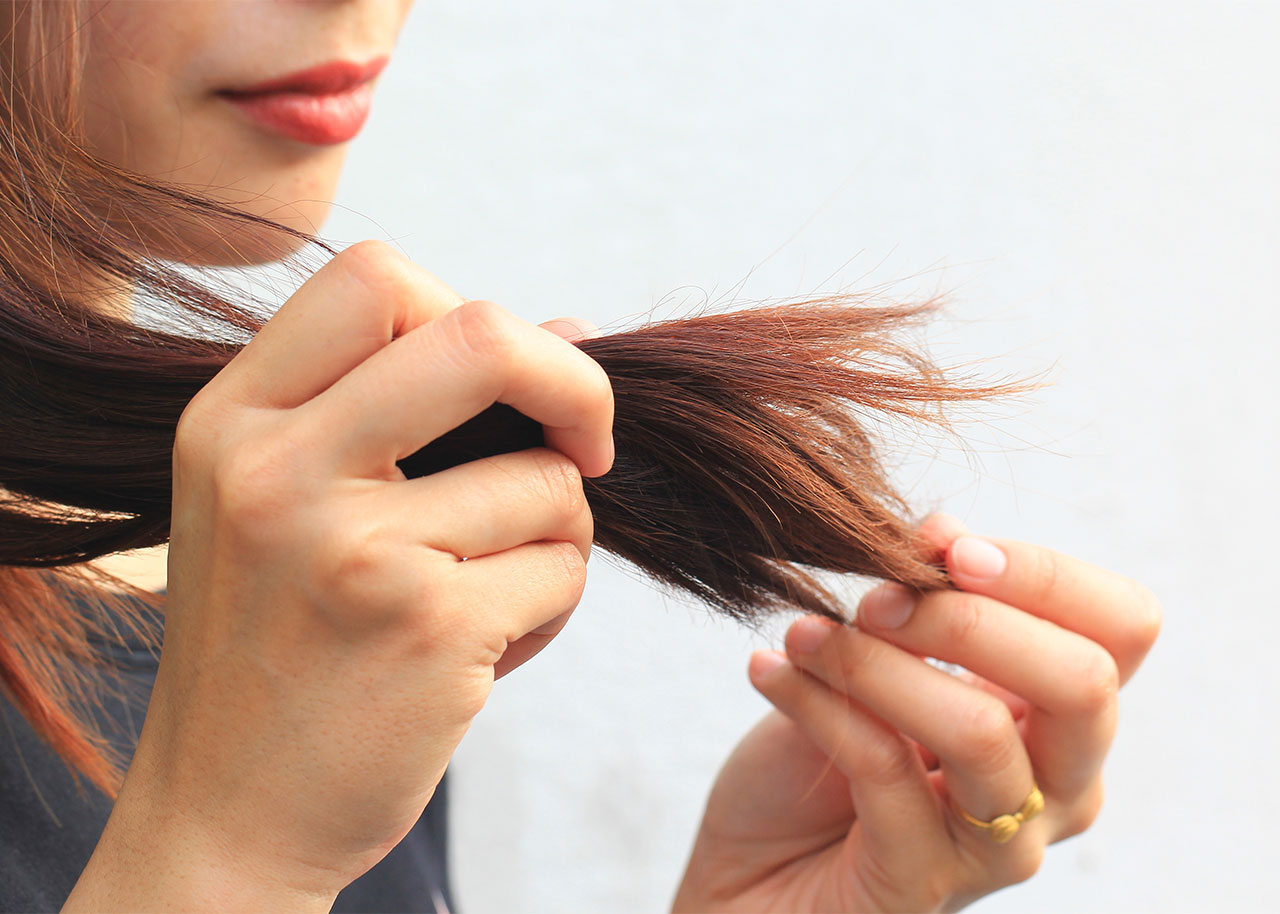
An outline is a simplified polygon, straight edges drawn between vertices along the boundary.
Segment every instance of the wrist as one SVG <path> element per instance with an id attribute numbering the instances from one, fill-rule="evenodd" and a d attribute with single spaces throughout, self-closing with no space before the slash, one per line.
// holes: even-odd
<path id="1" fill-rule="evenodd" d="M 94 852 L 62 909 L 66 911 L 222 910 L 227 911 L 276 910 L 329 912 L 338 893 L 286 871 L 263 854 L 223 843 L 183 810 L 148 794 L 135 780 L 132 791 L 126 782 Z"/>

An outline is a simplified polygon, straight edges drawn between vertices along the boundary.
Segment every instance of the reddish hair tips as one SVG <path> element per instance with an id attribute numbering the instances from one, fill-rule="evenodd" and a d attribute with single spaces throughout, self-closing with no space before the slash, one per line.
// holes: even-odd
<path id="1" fill-rule="evenodd" d="M 863 418 L 874 414 L 948 425 L 941 407 L 957 401 L 981 400 L 1022 391 L 1023 384 L 966 384 L 951 380 L 919 353 L 897 342 L 902 330 L 934 312 L 937 302 L 871 307 L 852 295 L 831 297 L 679 319 L 579 341 L 575 344 L 599 362 L 614 384 L 617 457 L 611 473 L 584 482 L 596 525 L 595 542 L 666 584 L 685 591 L 733 618 L 749 623 L 772 611 L 800 609 L 847 622 L 841 603 L 809 573 L 814 569 L 896 580 L 918 590 L 947 586 L 947 577 L 916 537 L 907 503 L 895 492 Z M 540 427 L 506 407 L 496 406 L 398 464 L 409 478 L 471 459 L 541 443 Z"/>

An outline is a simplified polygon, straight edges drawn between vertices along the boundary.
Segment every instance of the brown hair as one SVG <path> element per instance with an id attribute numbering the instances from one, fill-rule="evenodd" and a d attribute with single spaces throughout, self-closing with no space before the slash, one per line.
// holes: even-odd
<path id="1" fill-rule="evenodd" d="M 806 568 L 896 580 L 919 590 L 945 586 L 948 580 L 915 537 L 907 504 L 894 490 L 864 421 L 869 416 L 928 421 L 947 428 L 944 404 L 1013 394 L 1027 388 L 1015 382 L 978 383 L 949 378 L 919 352 L 900 343 L 903 332 L 936 310 L 937 300 L 887 306 L 845 294 L 674 320 L 580 341 L 576 344 L 604 368 L 614 388 L 617 458 L 609 475 L 583 481 L 595 522 L 595 542 L 662 582 L 685 591 L 744 623 L 775 610 L 800 609 L 847 621 L 839 602 Z M 408 478 L 434 472 L 463 461 L 541 443 L 541 428 L 509 407 L 498 404 L 398 464 Z"/>
<path id="2" fill-rule="evenodd" d="M 10 62 L 0 100 L 0 403 L 0 683 L 37 730 L 72 767 L 113 795 L 121 768 L 85 709 L 95 694 L 93 639 L 116 637 L 109 611 L 154 641 L 143 610 L 160 610 L 164 601 L 85 563 L 107 554 L 164 543 L 169 535 L 173 434 L 185 405 L 263 325 L 263 303 L 232 295 L 153 259 L 142 226 L 188 220 L 208 230 L 270 229 L 330 250 L 316 239 L 102 162 L 85 150 L 78 122 L 79 4 L 18 4 L 3 50 Z M 898 339 L 898 332 L 929 313 L 935 304 L 879 305 L 846 295 L 661 322 L 577 343 L 603 366 L 614 384 L 617 458 L 611 474 L 585 482 L 600 546 L 744 622 L 777 609 L 797 608 L 843 619 L 841 606 L 810 572 L 820 569 L 894 579 L 922 589 L 946 585 L 945 575 L 915 541 L 905 503 L 894 493 L 865 425 L 870 414 L 941 421 L 940 404 L 1012 392 L 1016 385 L 950 379 Z M 541 444 L 541 427 L 507 407 L 497 404 L 399 464 L 410 478 L 486 455 Z M 192 328 L 191 334 L 138 327 L 93 305 L 121 289 Z"/>

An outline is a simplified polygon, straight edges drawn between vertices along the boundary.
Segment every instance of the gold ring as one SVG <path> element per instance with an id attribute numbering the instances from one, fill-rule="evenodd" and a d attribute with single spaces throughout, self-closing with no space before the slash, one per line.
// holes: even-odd
<path id="1" fill-rule="evenodd" d="M 1005 843 L 1013 838 L 1022 824 L 1040 814 L 1044 808 L 1044 796 L 1037 786 L 1033 786 L 1032 790 L 1017 812 L 1000 815 L 989 821 L 980 820 L 963 810 L 952 797 L 952 804 L 957 813 L 963 817 L 970 824 L 989 832 L 992 840 L 999 845 Z"/>

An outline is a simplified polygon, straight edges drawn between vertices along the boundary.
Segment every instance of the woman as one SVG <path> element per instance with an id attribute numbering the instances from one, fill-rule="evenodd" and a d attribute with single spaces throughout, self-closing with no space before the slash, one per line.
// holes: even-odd
<path id="1" fill-rule="evenodd" d="M 173 452 L 173 497 L 162 661 L 139 677 L 150 701 L 124 780 L 64 909 L 370 909 L 448 905 L 435 795 L 449 758 L 496 679 L 537 653 L 566 623 L 581 595 L 593 530 L 581 482 L 611 469 L 613 400 L 607 376 L 569 340 L 593 329 L 571 318 L 535 328 L 494 304 L 469 301 L 383 244 L 351 246 L 317 271 L 182 413 Z M 957 521 L 937 515 L 921 529 L 959 589 L 921 597 L 888 583 L 862 601 L 855 630 L 806 616 L 788 631 L 785 652 L 757 651 L 750 664 L 751 682 L 778 707 L 744 739 L 717 781 L 674 907 L 681 910 L 949 910 L 1034 873 L 1046 845 L 1087 828 L 1101 803 L 1100 767 L 1114 732 L 1116 689 L 1140 664 L 1159 628 L 1159 609 L 1148 591 L 1125 578 L 1036 546 L 968 535 Z M 6 170 L 5 292 L 17 312 L 35 300 L 127 319 L 135 290 L 112 282 L 146 257 L 232 266 L 287 256 L 324 218 L 345 150 L 367 113 L 368 94 L 408 12 L 408 0 L 279 3 L 169 2 L 6 5 L 5 72 L 13 165 Z M 544 425 L 547 447 L 493 457 L 407 481 L 395 463 L 498 400 Z M 38 788 L 49 771 L 23 763 L 30 779 L 7 778 L 1 801 L 48 850 L 3 873 L 9 905 L 35 907 L 66 891 L 52 856 L 93 824 L 36 822 Z M 73 199 L 133 249 L 123 262 L 61 213 L 55 232 L 40 222 L 38 157 L 74 156 L 76 143 L 107 169 Z M 919 661 L 921 654 L 957 662 L 977 674 L 966 682 Z M 196 197 L 212 197 L 247 217 L 225 220 Z M 152 192 L 159 180 L 188 189 L 190 199 Z M 87 42 L 80 64 L 68 36 Z M 25 623 L 11 611 L 7 638 Z"/>

